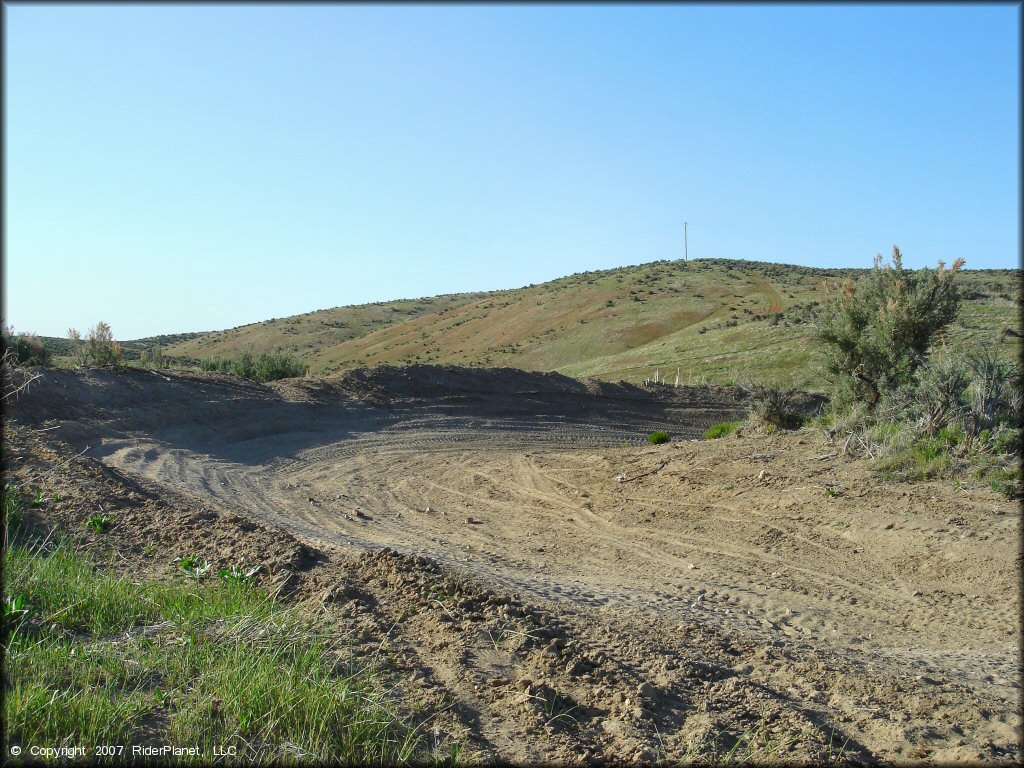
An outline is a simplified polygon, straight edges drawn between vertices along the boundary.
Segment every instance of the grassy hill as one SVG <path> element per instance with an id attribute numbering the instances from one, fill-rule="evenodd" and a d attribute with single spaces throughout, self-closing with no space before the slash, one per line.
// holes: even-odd
<path id="1" fill-rule="evenodd" d="M 456 294 L 334 308 L 183 338 L 162 348 L 172 358 L 194 360 L 281 349 L 300 357 L 314 373 L 328 373 L 360 365 L 424 363 L 517 367 L 528 370 L 553 370 L 575 376 L 640 381 L 659 369 L 663 378 L 674 379 L 677 368 L 682 382 L 730 383 L 750 380 L 820 388 L 819 352 L 813 338 L 822 280 L 862 276 L 867 270 L 830 270 L 738 260 L 665 261 L 575 275 L 513 290 Z M 963 304 L 960 317 L 949 335 L 951 343 L 960 345 L 991 341 L 1008 359 L 1017 357 L 1016 339 L 1000 336 L 1004 328 L 1018 329 L 1019 270 L 966 270 L 961 273 Z M 125 342 L 129 351 L 141 342 Z"/>

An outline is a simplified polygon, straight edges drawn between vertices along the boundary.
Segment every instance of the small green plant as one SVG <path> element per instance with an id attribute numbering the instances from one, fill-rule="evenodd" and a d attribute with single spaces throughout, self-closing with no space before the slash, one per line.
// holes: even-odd
<path id="1" fill-rule="evenodd" d="M 564 721 L 577 725 L 578 721 L 572 716 L 572 712 L 579 709 L 578 705 L 574 705 L 560 697 L 555 690 L 547 690 L 540 696 L 543 712 L 548 724 L 554 724 Z"/>
<path id="2" fill-rule="evenodd" d="M 112 522 L 111 518 L 106 514 L 94 514 L 88 518 L 85 524 L 85 527 L 97 533 L 105 533 L 109 528 Z"/>
<path id="3" fill-rule="evenodd" d="M 18 488 L 13 483 L 7 483 L 3 485 L 2 506 L 6 532 L 8 537 L 22 525 L 24 518 L 24 513 L 20 501 Z"/>
<path id="4" fill-rule="evenodd" d="M 30 502 L 30 507 L 34 508 L 38 508 L 42 505 L 44 500 L 41 488 L 37 488 Z"/>
<path id="5" fill-rule="evenodd" d="M 231 584 L 248 586 L 252 584 L 252 577 L 260 570 L 260 566 L 256 566 L 244 571 L 237 565 L 232 564 L 229 568 L 219 568 L 217 576 L 222 580 Z"/>
<path id="6" fill-rule="evenodd" d="M 665 431 L 659 430 L 648 435 L 647 441 L 652 444 L 663 444 L 671 441 L 671 435 Z"/>
<path id="7" fill-rule="evenodd" d="M 8 648 L 20 625 L 30 611 L 25 605 L 24 596 L 20 595 L 12 596 L 7 594 L 4 598 L 2 609 L 3 640 L 4 648 Z"/>
<path id="8" fill-rule="evenodd" d="M 714 439 L 719 438 L 734 432 L 740 426 L 740 422 L 722 422 L 714 425 L 707 429 L 704 435 L 705 439 Z"/>
<path id="9" fill-rule="evenodd" d="M 1003 495 L 1012 500 L 1020 496 L 1020 486 L 1017 482 L 998 479 L 990 482 L 990 488 L 994 491 Z"/>
<path id="10" fill-rule="evenodd" d="M 184 556 L 178 561 L 178 565 L 184 570 L 187 575 L 198 580 L 205 576 L 209 571 L 211 567 L 208 561 L 193 555 Z"/>

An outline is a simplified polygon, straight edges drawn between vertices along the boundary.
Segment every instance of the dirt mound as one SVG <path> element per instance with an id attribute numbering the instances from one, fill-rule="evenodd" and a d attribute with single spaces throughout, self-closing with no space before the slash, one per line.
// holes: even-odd
<path id="1" fill-rule="evenodd" d="M 1007 760 L 1020 758 L 1019 516 L 1014 505 L 983 486 L 888 483 L 812 430 L 648 446 L 645 437 L 654 428 L 695 436 L 709 423 L 743 415 L 743 402 L 712 390 L 622 390 L 545 375 L 421 367 L 255 385 L 216 375 L 50 371 L 9 410 L 5 437 L 16 482 L 59 490 L 64 501 L 42 509 L 84 537 L 83 521 L 98 509 L 111 512 L 127 557 L 146 564 L 147 545 L 166 555 L 198 554 L 218 564 L 260 565 L 269 585 L 325 611 L 367 656 L 387 651 L 397 680 L 426 709 L 434 739 L 462 740 L 479 759 L 527 762 L 707 759 L 729 751 L 757 760 Z"/>
<path id="2" fill-rule="evenodd" d="M 347 391 L 372 393 L 393 398 L 455 398 L 536 394 L 592 394 L 584 383 L 557 373 L 541 372 L 530 372 L 512 368 L 479 368 L 456 366 L 413 365 L 405 366 L 380 365 L 375 367 L 352 369 L 329 379 Z M 648 395 L 638 388 L 627 385 L 610 385 L 609 396 L 628 396 L 650 399 Z"/>

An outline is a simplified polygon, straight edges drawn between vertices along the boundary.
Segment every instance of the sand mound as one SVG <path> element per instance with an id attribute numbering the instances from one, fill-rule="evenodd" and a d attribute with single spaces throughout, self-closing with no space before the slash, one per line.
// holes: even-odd
<path id="1" fill-rule="evenodd" d="M 43 465 L 79 451 L 68 475 L 51 471 L 46 482 L 76 483 L 62 512 L 76 531 L 103 497 L 124 541 L 180 541 L 219 563 L 243 555 L 299 597 L 315 601 L 373 648 L 386 639 L 412 696 L 447 712 L 446 728 L 482 757 L 508 761 L 681 759 L 722 754 L 743 732 L 757 734 L 756 760 L 786 742 L 781 758 L 821 762 L 841 750 L 859 760 L 1019 759 L 1019 520 L 1014 505 L 984 487 L 888 483 L 812 430 L 689 442 L 712 423 L 738 418 L 747 410 L 738 391 L 631 387 L 519 371 L 413 366 L 352 371 L 335 377 L 257 385 L 214 374 L 159 374 L 143 371 L 49 371 L 8 412 L 25 458 L 24 479 L 38 483 Z M 648 446 L 644 438 L 655 428 L 677 436 L 671 445 Z"/>

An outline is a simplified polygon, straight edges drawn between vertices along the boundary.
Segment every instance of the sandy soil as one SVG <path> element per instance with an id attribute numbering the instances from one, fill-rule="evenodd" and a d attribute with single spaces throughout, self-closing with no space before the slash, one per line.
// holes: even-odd
<path id="1" fill-rule="evenodd" d="M 14 471 L 78 485 L 52 514 L 84 518 L 102 504 L 115 511 L 121 537 L 138 551 L 143 542 L 161 541 L 224 562 L 260 563 L 283 591 L 316 604 L 369 649 L 387 648 L 393 672 L 429 715 L 437 744 L 463 739 L 472 758 L 527 762 L 686 759 L 722 755 L 745 733 L 737 755 L 815 761 L 1012 761 L 1020 759 L 1020 520 L 1016 506 L 987 489 L 943 483 L 896 484 L 882 480 L 815 431 L 697 440 L 709 424 L 742 416 L 746 409 L 734 390 L 708 388 L 652 391 L 549 374 L 425 367 L 355 371 L 325 380 L 293 380 L 262 386 L 215 375 L 49 371 L 10 410 L 9 442 L 19 451 Z M 652 447 L 643 440 L 653 429 L 667 429 L 675 442 Z"/>

